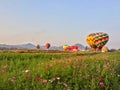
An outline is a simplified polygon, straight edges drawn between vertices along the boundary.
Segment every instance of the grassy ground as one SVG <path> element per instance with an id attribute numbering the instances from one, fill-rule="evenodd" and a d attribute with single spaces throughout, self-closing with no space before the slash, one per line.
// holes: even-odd
<path id="1" fill-rule="evenodd" d="M 97 53 L 97 52 L 72 52 L 52 51 L 42 51 L 38 53 L 38 51 L 33 53 L 33 51 L 26 51 L 26 53 L 18 51 L 5 51 L 0 53 L 0 90 L 119 90 L 120 76 L 120 52 Z"/>

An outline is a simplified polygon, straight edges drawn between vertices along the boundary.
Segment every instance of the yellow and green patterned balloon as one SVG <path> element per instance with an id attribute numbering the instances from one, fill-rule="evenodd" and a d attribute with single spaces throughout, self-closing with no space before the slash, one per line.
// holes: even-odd
<path id="1" fill-rule="evenodd" d="M 100 49 L 108 42 L 109 38 L 108 34 L 107 34 L 103 32 L 99 32 L 97 33 L 93 33 L 89 34 L 86 38 L 87 43 L 91 46 L 89 47 L 96 49 Z"/>

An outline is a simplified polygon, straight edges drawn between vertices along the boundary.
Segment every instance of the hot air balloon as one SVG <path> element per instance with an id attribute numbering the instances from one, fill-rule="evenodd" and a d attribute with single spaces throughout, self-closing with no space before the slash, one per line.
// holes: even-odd
<path id="1" fill-rule="evenodd" d="M 63 50 L 69 50 L 69 46 L 67 45 L 63 45 Z"/>
<path id="2" fill-rule="evenodd" d="M 76 45 L 68 47 L 71 49 L 69 50 L 76 51 L 78 50 L 78 46 L 74 46 Z"/>
<path id="3" fill-rule="evenodd" d="M 46 43 L 45 47 L 47 48 L 45 49 L 49 49 L 50 47 L 50 43 Z"/>
<path id="4" fill-rule="evenodd" d="M 108 52 L 108 48 L 109 47 L 105 46 L 102 48 L 102 52 Z"/>
<path id="5" fill-rule="evenodd" d="M 109 38 L 108 34 L 107 34 L 103 32 L 99 32 L 97 33 L 93 33 L 89 34 L 86 38 L 87 43 L 91 46 L 90 47 L 96 50 L 101 50 L 104 45 L 108 42 Z"/>

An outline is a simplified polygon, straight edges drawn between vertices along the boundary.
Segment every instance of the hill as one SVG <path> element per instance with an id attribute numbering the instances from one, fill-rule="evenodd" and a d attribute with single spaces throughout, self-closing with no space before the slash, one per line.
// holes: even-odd
<path id="1" fill-rule="evenodd" d="M 31 43 L 26 43 L 28 44 L 22 44 L 14 45 L 0 44 L 0 50 L 4 50 L 13 49 L 36 49 L 36 45 L 35 45 Z M 52 46 L 48 49 L 53 50 L 62 50 L 63 49 L 62 46 Z M 79 47 L 81 49 L 85 49 L 85 48 L 82 44 L 76 43 L 78 44 L 73 44 Z M 40 49 L 45 50 L 46 49 L 44 45 L 40 46 Z"/>

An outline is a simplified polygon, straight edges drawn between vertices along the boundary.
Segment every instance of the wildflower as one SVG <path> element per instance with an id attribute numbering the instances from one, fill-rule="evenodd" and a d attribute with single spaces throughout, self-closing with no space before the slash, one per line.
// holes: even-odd
<path id="1" fill-rule="evenodd" d="M 7 64 L 3 66 L 4 69 L 8 68 L 8 65 Z"/>
<path id="2" fill-rule="evenodd" d="M 49 81 L 53 82 L 57 80 L 57 78 L 55 77 L 53 78 Z"/>
<path id="3" fill-rule="evenodd" d="M 21 72 L 26 72 L 27 73 L 31 71 L 32 70 L 26 70 Z"/>
<path id="4" fill-rule="evenodd" d="M 52 78 L 53 81 L 57 80 L 55 79 L 57 78 Z"/>
<path id="5" fill-rule="evenodd" d="M 120 77 L 120 74 L 116 75 L 119 77 Z"/>
<path id="6" fill-rule="evenodd" d="M 66 83 L 62 84 L 66 87 L 68 86 Z"/>
<path id="7" fill-rule="evenodd" d="M 12 82 L 16 81 L 12 78 L 7 79 Z"/>
<path id="8" fill-rule="evenodd" d="M 5 72 L 5 70 L 0 70 L 0 74 L 1 73 Z"/>
<path id="9" fill-rule="evenodd" d="M 30 72 L 32 70 L 25 70 L 25 72 Z"/>
<path id="10" fill-rule="evenodd" d="M 49 80 L 51 83 L 55 81 L 60 79 L 60 77 L 56 77 L 52 78 L 51 80 Z"/>
<path id="11" fill-rule="evenodd" d="M 43 80 L 44 85 L 46 82 L 47 84 L 47 80 Z"/>
<path id="12" fill-rule="evenodd" d="M 75 68 L 76 70 L 76 66 L 72 66 L 74 70 Z"/>
<path id="13" fill-rule="evenodd" d="M 16 78 L 16 76 L 14 76 L 8 79 L 8 80 L 12 82 L 15 82 Z"/>
<path id="14" fill-rule="evenodd" d="M 60 80 L 60 77 L 56 77 L 57 80 Z"/>
<path id="15" fill-rule="evenodd" d="M 27 79 L 31 78 L 30 77 L 28 74 L 26 77 L 25 75 L 26 79 Z"/>
<path id="16" fill-rule="evenodd" d="M 99 83 L 100 87 L 104 87 L 104 82 L 101 82 Z"/>
<path id="17" fill-rule="evenodd" d="M 37 83 L 38 82 L 42 79 L 38 76 L 36 78 Z"/>

